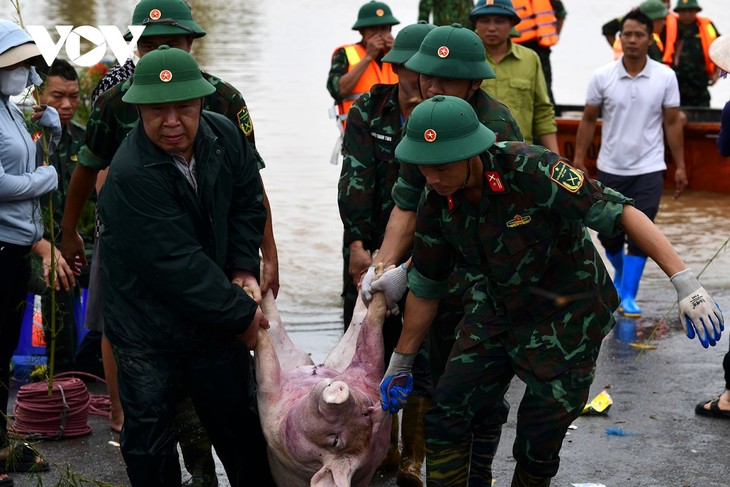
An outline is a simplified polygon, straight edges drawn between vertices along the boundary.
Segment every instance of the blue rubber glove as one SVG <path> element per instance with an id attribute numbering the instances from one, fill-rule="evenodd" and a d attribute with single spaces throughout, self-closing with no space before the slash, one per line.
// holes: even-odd
<path id="1" fill-rule="evenodd" d="M 688 268 L 673 275 L 670 279 L 677 292 L 680 322 L 685 324 L 688 338 L 692 339 L 696 336 L 703 347 L 714 346 L 721 337 L 721 333 L 724 329 L 724 320 L 723 315 L 719 307 L 700 284 Z"/>
<path id="2" fill-rule="evenodd" d="M 394 351 L 391 357 L 388 367 L 380 384 L 381 400 L 381 406 L 384 411 L 388 411 L 395 414 L 404 407 L 408 397 L 413 390 L 413 377 L 411 371 L 416 354 L 404 354 Z"/>
<path id="3" fill-rule="evenodd" d="M 386 298 L 387 316 L 393 315 L 397 316 L 400 312 L 398 305 L 398 301 L 402 298 L 407 288 L 407 271 L 403 263 L 399 266 L 391 269 L 382 274 L 379 278 L 372 282 L 370 289 L 372 293 L 378 291 L 383 292 Z"/>

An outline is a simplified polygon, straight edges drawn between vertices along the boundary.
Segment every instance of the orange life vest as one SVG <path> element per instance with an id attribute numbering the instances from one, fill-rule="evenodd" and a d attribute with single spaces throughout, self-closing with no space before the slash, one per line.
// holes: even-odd
<path id="1" fill-rule="evenodd" d="M 369 91 L 374 84 L 393 84 L 398 82 L 398 77 L 393 71 L 390 63 L 383 63 L 379 66 L 377 62 L 372 61 L 357 82 L 350 96 L 336 104 L 338 113 L 337 120 L 343 124 L 343 129 L 346 121 L 348 111 L 355 100 L 365 93 Z M 366 48 L 361 44 L 351 44 L 340 47 L 345 49 L 348 61 L 348 72 L 354 68 L 366 54 Z"/>
<path id="2" fill-rule="evenodd" d="M 614 56 L 614 60 L 618 60 L 623 54 L 622 45 L 620 40 L 620 36 L 616 36 L 613 46 Z M 658 33 L 653 33 L 653 38 L 654 42 L 662 53 L 664 52 L 664 46 Z"/>
<path id="3" fill-rule="evenodd" d="M 521 22 L 515 26 L 520 36 L 511 40 L 514 42 L 523 43 L 537 38 L 539 44 L 544 47 L 549 47 L 558 43 L 557 23 L 557 19 L 550 0 L 513 0 L 513 6 L 521 18 Z"/>
<path id="4" fill-rule="evenodd" d="M 701 43 L 705 60 L 705 66 L 708 76 L 712 76 L 716 68 L 709 55 L 709 48 L 712 43 L 717 37 L 717 33 L 709 18 L 697 16 L 696 20 L 698 24 Z M 671 14 L 667 19 L 665 30 L 666 34 L 666 40 L 663 61 L 667 65 L 671 66 L 674 62 L 675 51 L 678 32 L 677 17 Z"/>

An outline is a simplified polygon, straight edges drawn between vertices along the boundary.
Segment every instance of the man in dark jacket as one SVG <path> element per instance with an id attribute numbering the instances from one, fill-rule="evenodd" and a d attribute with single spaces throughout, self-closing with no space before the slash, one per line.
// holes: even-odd
<path id="1" fill-rule="evenodd" d="M 271 485 L 265 446 L 257 416 L 251 412 L 249 400 L 249 350 L 255 346 L 258 327 L 269 327 L 256 302 L 260 300 L 258 252 L 266 217 L 253 149 L 236 134 L 236 127 L 223 116 L 202 110 L 202 98 L 216 89 L 203 78 L 195 60 L 185 51 L 163 46 L 141 58 L 123 101 L 137 105 L 141 119 L 117 151 L 99 203 L 106 333 L 112 345 L 119 370 L 119 385 L 125 417 L 121 446 L 132 486 L 180 486 L 181 476 L 172 421 L 177 391 L 185 387 L 233 485 Z"/>

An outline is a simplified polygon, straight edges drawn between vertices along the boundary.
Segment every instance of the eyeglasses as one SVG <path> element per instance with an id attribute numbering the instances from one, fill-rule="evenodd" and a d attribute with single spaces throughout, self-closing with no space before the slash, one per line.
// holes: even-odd
<path id="1" fill-rule="evenodd" d="M 142 21 L 142 25 L 158 24 L 174 26 L 182 29 L 192 34 L 195 34 L 195 31 L 191 28 L 185 25 L 181 24 L 173 18 L 162 18 L 155 20 L 147 18 Z"/>

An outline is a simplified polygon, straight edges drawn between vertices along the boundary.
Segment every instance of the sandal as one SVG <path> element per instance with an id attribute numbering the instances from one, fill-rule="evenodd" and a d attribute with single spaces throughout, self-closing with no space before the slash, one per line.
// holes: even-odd
<path id="1" fill-rule="evenodd" d="M 42 472 L 50 470 L 49 464 L 27 443 L 23 442 L 8 445 L 9 451 L 7 458 L 0 460 L 0 472 L 8 473 L 13 472 Z M 0 487 L 6 487 L 5 484 L 0 483 Z M 14 485 L 11 483 L 6 485 Z"/>
<path id="2" fill-rule="evenodd" d="M 695 409 L 695 413 L 702 416 L 718 418 L 726 419 L 730 419 L 730 411 L 719 409 L 719 402 L 720 398 L 719 396 L 709 401 L 710 409 L 706 409 L 704 406 L 706 405 L 708 401 L 703 402 L 696 405 Z"/>

